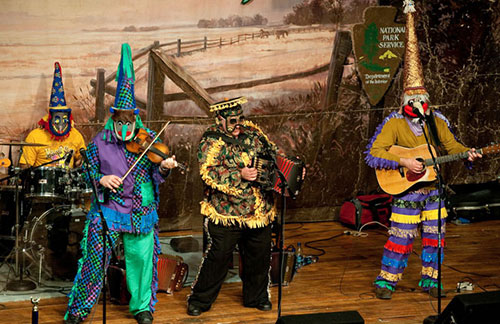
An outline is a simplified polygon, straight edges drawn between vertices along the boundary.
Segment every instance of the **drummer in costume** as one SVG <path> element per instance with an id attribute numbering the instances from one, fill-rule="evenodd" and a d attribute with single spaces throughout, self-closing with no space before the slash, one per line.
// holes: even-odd
<path id="1" fill-rule="evenodd" d="M 207 129 L 200 142 L 198 154 L 200 173 L 205 189 L 205 197 L 201 204 L 201 213 L 204 217 L 204 234 L 208 243 L 205 250 L 198 274 L 192 286 L 192 291 L 188 299 L 187 313 L 192 316 L 197 316 L 210 309 L 218 294 L 225 278 L 236 244 L 239 246 L 243 265 L 243 304 L 247 307 L 253 307 L 263 311 L 271 310 L 269 287 L 269 277 L 271 250 L 271 222 L 275 219 L 276 209 L 272 192 L 264 191 L 254 184 L 257 177 L 257 170 L 251 166 L 252 158 L 260 154 L 276 155 L 277 148 L 267 137 L 258 126 L 249 121 L 244 120 L 241 104 L 246 102 L 246 98 L 241 97 L 214 104 L 210 110 L 216 114 L 216 123 Z"/>
<path id="2" fill-rule="evenodd" d="M 75 128 L 70 108 L 66 105 L 65 94 L 62 79 L 61 65 L 55 61 L 55 66 L 52 89 L 48 112 L 38 123 L 39 127 L 31 131 L 26 138 L 25 141 L 29 143 L 36 143 L 46 145 L 44 146 L 25 146 L 20 160 L 20 164 L 26 166 L 38 166 L 45 163 L 59 159 L 72 154 L 71 160 L 67 161 L 63 159 L 49 165 L 51 166 L 62 167 L 78 167 L 81 163 L 80 149 L 85 147 L 84 139 L 79 131 Z"/>
<path id="3" fill-rule="evenodd" d="M 118 86 L 115 103 L 111 110 L 112 115 L 101 132 L 89 144 L 86 154 L 89 160 L 89 165 L 84 164 L 84 169 L 90 169 L 91 180 L 97 185 L 103 213 L 110 231 L 106 248 L 108 264 L 112 249 L 120 235 L 123 241 L 127 274 L 127 286 L 131 295 L 129 309 L 139 323 L 153 323 L 152 313 L 157 300 L 156 296 L 158 280 L 157 271 L 157 261 L 160 248 L 158 237 L 158 219 L 159 187 L 176 163 L 172 157 L 164 160 L 158 165 L 154 164 L 144 156 L 126 178 L 122 182 L 121 178 L 137 160 L 140 155 L 127 151 L 126 143 L 132 140 L 139 129 L 144 127 L 138 114 L 139 110 L 136 106 L 134 94 L 134 71 L 129 44 L 123 44 L 117 75 Z M 87 220 L 81 245 L 82 254 L 72 290 L 69 295 L 69 304 L 64 318 L 66 323 L 80 323 L 86 318 L 97 301 L 102 287 L 103 270 L 102 263 L 103 247 L 101 231 L 101 219 L 93 201 Z M 155 132 L 146 129 L 153 139 Z"/>

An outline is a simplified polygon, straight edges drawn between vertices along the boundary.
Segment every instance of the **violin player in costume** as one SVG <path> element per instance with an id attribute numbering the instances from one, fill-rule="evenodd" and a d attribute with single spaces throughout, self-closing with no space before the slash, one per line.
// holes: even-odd
<path id="1" fill-rule="evenodd" d="M 139 154 L 128 151 L 127 146 L 139 130 L 144 129 L 134 97 L 134 84 L 135 78 L 130 46 L 122 43 L 121 58 L 117 74 L 117 93 L 114 105 L 111 109 L 112 116 L 108 120 L 103 130 L 89 143 L 86 153 L 89 163 L 84 165 L 85 170 L 89 168 L 91 181 L 97 185 L 99 198 L 106 223 L 110 231 L 106 248 L 108 267 L 111 251 L 120 236 L 123 240 L 125 256 L 127 287 L 131 295 L 129 309 L 139 323 L 152 323 L 158 282 L 157 263 L 160 246 L 158 239 L 158 220 L 159 186 L 177 164 L 173 157 L 162 160 L 158 166 L 144 156 L 132 170 L 132 166 L 137 161 Z M 103 270 L 102 263 L 103 248 L 101 219 L 94 200 L 86 222 L 81 245 L 82 253 L 73 287 L 69 295 L 68 308 L 64 318 L 66 323 L 80 323 L 86 318 L 97 301 L 102 287 Z M 145 129 L 153 139 L 155 132 Z M 128 170 L 132 172 L 128 176 L 121 179 Z"/>
<path id="2" fill-rule="evenodd" d="M 23 167 L 33 166 L 35 167 L 54 160 L 62 158 L 70 154 L 72 155 L 67 162 L 63 159 L 49 165 L 59 167 L 78 167 L 82 161 L 79 150 L 85 147 L 84 139 L 80 132 L 74 127 L 74 123 L 70 108 L 66 104 L 65 94 L 62 79 L 62 73 L 60 63 L 55 61 L 54 68 L 53 82 L 48 111 L 48 114 L 43 117 L 38 123 L 39 127 L 31 131 L 26 138 L 25 141 L 29 143 L 36 143 L 45 145 L 43 146 L 25 146 L 19 162 Z"/>
<path id="3" fill-rule="evenodd" d="M 450 154 L 468 152 L 468 160 L 473 161 L 482 156 L 474 149 L 470 149 L 459 143 L 450 128 L 450 122 L 438 111 L 430 109 L 429 95 L 424 86 L 423 71 L 419 56 L 417 37 L 415 32 L 414 9 L 412 1 L 405 1 L 406 25 L 406 39 L 402 107 L 399 111 L 391 113 L 377 128 L 376 132 L 368 144 L 365 161 L 371 168 L 395 170 L 403 167 L 413 174 L 419 175 L 425 171 L 423 163 L 414 157 L 401 157 L 388 151 L 395 145 L 411 149 L 427 143 L 419 120 L 425 115 L 425 133 L 434 146 L 443 148 Z M 422 251 L 421 256 L 422 268 L 419 286 L 433 297 L 438 297 L 438 222 L 439 208 L 442 221 L 441 234 L 442 245 L 444 248 L 445 220 L 447 214 L 443 200 L 439 198 L 437 180 L 418 187 L 414 187 L 394 196 L 391 219 L 390 237 L 384 247 L 381 270 L 374 283 L 376 288 L 376 297 L 380 299 L 391 299 L 396 286 L 401 279 L 409 257 L 413 249 L 413 242 L 420 232 L 418 226 L 422 223 Z"/>
<path id="4" fill-rule="evenodd" d="M 235 99 L 227 99 L 211 106 L 211 111 L 216 113 L 216 123 L 208 128 L 202 137 L 199 147 L 198 154 L 200 173 L 204 186 L 205 197 L 201 204 L 201 213 L 204 217 L 204 233 L 207 244 L 197 277 L 192 285 L 192 290 L 188 300 L 187 314 L 197 316 L 210 309 L 218 294 L 225 278 L 237 243 L 239 247 L 243 266 L 243 304 L 247 307 L 254 307 L 265 312 L 272 309 L 269 291 L 269 275 L 271 251 L 271 222 L 275 219 L 276 207 L 272 193 L 264 191 L 252 184 L 257 177 L 257 169 L 249 166 L 257 154 L 269 154 L 275 156 L 278 149 L 267 137 L 258 126 L 244 119 L 241 105 L 247 101 L 243 96 Z"/>

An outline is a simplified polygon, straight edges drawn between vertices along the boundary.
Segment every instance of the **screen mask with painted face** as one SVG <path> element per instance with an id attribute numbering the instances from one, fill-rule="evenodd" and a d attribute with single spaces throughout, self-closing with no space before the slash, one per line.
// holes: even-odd
<path id="1" fill-rule="evenodd" d="M 242 126 L 242 124 L 245 119 L 245 117 L 241 114 L 239 115 L 233 116 L 229 116 L 225 118 L 226 120 L 226 129 L 228 133 L 232 133 L 236 126 L 238 125 Z"/>
<path id="2" fill-rule="evenodd" d="M 136 122 L 134 121 L 123 120 L 119 119 L 120 120 L 114 120 L 114 126 L 115 134 L 117 138 L 123 141 L 128 141 L 132 139 L 134 135 L 135 125 L 136 127 Z"/>
<path id="3" fill-rule="evenodd" d="M 57 136 L 64 136 L 70 131 L 71 127 L 71 112 L 70 108 L 65 110 L 50 110 L 50 115 L 49 126 L 52 133 Z"/>

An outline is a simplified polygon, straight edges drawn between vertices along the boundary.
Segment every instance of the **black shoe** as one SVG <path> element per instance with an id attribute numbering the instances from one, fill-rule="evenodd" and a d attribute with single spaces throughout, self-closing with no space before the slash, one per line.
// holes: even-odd
<path id="1" fill-rule="evenodd" d="M 150 311 L 143 311 L 141 312 L 136 314 L 134 317 L 136 320 L 138 324 L 149 324 L 153 323 L 153 317 Z"/>
<path id="2" fill-rule="evenodd" d="M 64 320 L 64 324 L 78 324 L 82 322 L 83 320 L 77 316 L 70 314 L 69 313 L 67 319 Z"/>
<path id="3" fill-rule="evenodd" d="M 193 316 L 198 316 L 202 314 L 203 310 L 199 307 L 192 304 L 188 304 L 187 313 L 188 315 Z"/>
<path id="4" fill-rule="evenodd" d="M 254 305 L 256 304 L 248 304 L 244 305 L 244 307 L 255 308 L 262 311 L 268 311 L 272 310 L 272 303 L 268 300 L 267 300 Z"/>
<path id="5" fill-rule="evenodd" d="M 272 310 L 272 303 L 268 300 L 263 302 L 262 302 L 257 305 L 256 308 L 259 310 L 264 311 L 268 311 Z"/>
<path id="6" fill-rule="evenodd" d="M 431 297 L 436 298 L 438 298 L 438 291 L 437 287 L 433 287 L 429 289 L 428 293 L 429 293 Z M 442 288 L 441 290 L 441 296 L 442 298 L 446 297 L 446 294 Z"/>
<path id="7" fill-rule="evenodd" d="M 386 288 L 384 288 L 376 287 L 376 291 L 375 291 L 377 299 L 383 299 L 387 300 L 392 298 L 392 293 L 393 293 L 390 289 Z"/>

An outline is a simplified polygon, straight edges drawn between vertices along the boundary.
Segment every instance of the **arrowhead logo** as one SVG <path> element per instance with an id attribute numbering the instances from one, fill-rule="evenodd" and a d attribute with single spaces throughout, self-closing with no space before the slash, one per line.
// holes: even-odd
<path id="1" fill-rule="evenodd" d="M 383 6 L 365 8 L 363 23 L 354 25 L 353 30 L 353 41 L 357 67 L 359 72 L 364 89 L 368 97 L 370 104 L 375 105 L 380 101 L 388 89 L 397 70 L 401 62 L 405 47 L 405 24 L 399 24 L 394 22 L 397 11 L 396 7 Z"/>

